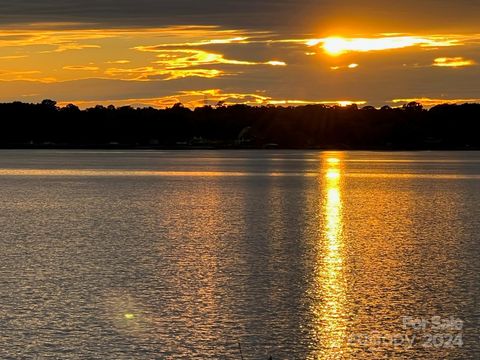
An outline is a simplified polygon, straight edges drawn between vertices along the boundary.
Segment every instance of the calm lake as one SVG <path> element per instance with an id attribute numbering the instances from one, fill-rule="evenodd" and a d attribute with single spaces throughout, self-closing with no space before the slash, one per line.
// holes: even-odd
<path id="1" fill-rule="evenodd" d="M 393 152 L 239 151 L 9 151 L 0 151 L 0 358 L 77 359 L 269 359 L 428 359 L 479 359 L 480 353 L 480 152 Z"/>

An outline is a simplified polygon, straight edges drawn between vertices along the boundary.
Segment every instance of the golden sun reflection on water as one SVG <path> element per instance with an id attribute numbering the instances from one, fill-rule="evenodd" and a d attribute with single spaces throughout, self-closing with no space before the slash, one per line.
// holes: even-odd
<path id="1" fill-rule="evenodd" d="M 317 268 L 317 290 L 320 294 L 319 299 L 320 303 L 315 305 L 314 313 L 317 318 L 315 322 L 317 326 L 316 330 L 318 343 L 316 347 L 317 351 L 312 358 L 317 359 L 332 359 L 341 358 L 345 349 L 346 337 L 346 322 L 344 316 L 346 312 L 346 287 L 344 275 L 345 259 L 342 232 L 343 225 L 342 210 L 342 191 L 341 187 L 342 175 L 342 160 L 338 157 L 329 156 L 322 159 L 322 167 L 324 167 L 324 176 L 320 183 L 322 187 L 322 200 L 321 209 L 323 216 L 323 229 L 319 252 L 320 256 Z"/>

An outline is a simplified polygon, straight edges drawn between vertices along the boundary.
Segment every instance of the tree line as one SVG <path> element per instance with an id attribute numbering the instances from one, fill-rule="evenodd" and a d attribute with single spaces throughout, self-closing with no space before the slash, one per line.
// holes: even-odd
<path id="1" fill-rule="evenodd" d="M 18 102 L 0 104 L 0 147 L 7 148 L 29 147 L 104 148 L 299 148 L 340 149 L 480 149 L 480 104 L 465 104 L 461 105 L 445 104 L 426 109 L 420 104 L 413 102 L 397 108 L 385 106 L 379 109 L 373 107 L 312 105 L 292 107 L 233 105 L 204 106 L 191 110 L 180 104 L 165 109 L 104 106 L 97 106 L 83 110 L 72 104 L 61 107 L 51 100 L 45 100 L 37 104 L 30 104 Z"/>

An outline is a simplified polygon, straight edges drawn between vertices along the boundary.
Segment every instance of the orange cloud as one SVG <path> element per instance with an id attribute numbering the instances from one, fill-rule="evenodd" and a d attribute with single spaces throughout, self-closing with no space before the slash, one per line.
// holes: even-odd
<path id="1" fill-rule="evenodd" d="M 64 70 L 79 71 L 98 71 L 99 69 L 99 67 L 93 66 L 85 66 L 79 65 L 75 66 L 71 65 L 73 66 L 64 66 L 63 68 Z"/>
<path id="2" fill-rule="evenodd" d="M 275 105 L 284 106 L 298 106 L 312 104 L 347 106 L 354 104 L 361 105 L 365 104 L 365 101 L 334 100 L 330 101 L 322 100 L 318 101 L 287 99 L 275 99 L 261 93 L 245 93 L 225 92 L 220 89 L 209 89 L 203 90 L 182 91 L 170 96 L 151 98 L 133 98 L 118 100 L 92 101 L 64 101 L 59 103 L 60 106 L 64 106 L 69 103 L 74 103 L 78 106 L 84 108 L 100 104 L 105 105 L 114 104 L 118 106 L 130 105 L 143 107 L 148 106 L 159 108 L 170 107 L 177 103 L 181 103 L 190 108 L 200 107 L 205 105 L 205 101 L 208 105 L 215 105 L 221 102 L 226 105 L 231 105 L 240 103 L 255 106 Z"/>
<path id="3" fill-rule="evenodd" d="M 194 42 L 174 43 L 165 44 L 158 47 L 168 48 L 171 47 L 198 47 L 210 45 L 225 44 L 229 44 L 240 43 L 242 44 L 249 43 L 249 37 L 243 36 L 238 36 L 233 38 L 217 39 L 203 40 Z"/>
<path id="4" fill-rule="evenodd" d="M 441 58 L 436 58 L 434 61 L 433 66 L 442 67 L 460 67 L 471 66 L 477 64 L 472 60 L 465 59 L 462 57 L 439 57 Z"/>
<path id="5" fill-rule="evenodd" d="M 244 66 L 259 65 L 282 66 L 288 65 L 282 61 L 273 60 L 262 62 L 239 60 L 225 58 L 223 54 L 216 53 L 203 50 L 183 48 L 171 49 L 166 49 L 161 46 L 140 46 L 133 49 L 144 52 L 151 52 L 156 53 L 157 61 L 153 62 L 162 68 L 173 70 L 199 66 L 224 64 L 229 65 L 240 65 Z"/>
<path id="6" fill-rule="evenodd" d="M 128 60 L 111 60 L 113 61 L 108 61 L 105 63 L 110 64 L 120 64 L 118 65 L 128 64 L 132 61 Z"/>
<path id="7" fill-rule="evenodd" d="M 422 97 L 420 98 L 413 98 L 393 99 L 391 102 L 395 104 L 407 104 L 411 102 L 417 102 L 422 104 L 427 107 L 430 107 L 443 104 L 453 104 L 476 103 L 480 103 L 480 98 L 460 99 L 462 98 L 456 99 L 434 98 Z"/>
<path id="8" fill-rule="evenodd" d="M 250 66 L 256 65 L 285 66 L 284 62 L 276 60 L 261 62 L 231 59 L 227 58 L 222 54 L 191 48 L 210 45 L 246 43 L 249 38 L 243 30 L 224 30 L 214 26 L 173 26 L 158 28 L 95 29 L 83 24 L 36 24 L 22 28 L 2 28 L 0 39 L 0 50 L 13 48 L 16 53 L 28 53 L 31 62 L 35 62 L 38 72 L 31 73 L 26 62 L 20 63 L 13 61 L 28 55 L 6 55 L 0 58 L 7 63 L 3 74 L 12 73 L 8 76 L 4 75 L 0 79 L 31 80 L 42 80 L 55 77 L 60 81 L 85 79 L 89 77 L 86 72 L 101 71 L 104 77 L 121 80 L 167 80 L 190 77 L 212 78 L 240 73 L 236 71 L 226 71 L 217 67 L 221 65 Z M 94 60 L 100 66 L 72 66 L 67 64 L 73 60 L 69 51 L 80 51 L 75 60 L 87 62 Z M 130 62 L 136 65 L 129 68 L 122 67 Z M 162 44 L 158 45 L 158 39 L 162 39 Z M 138 42 L 146 44 L 139 47 Z"/>
<path id="9" fill-rule="evenodd" d="M 0 81 L 21 81 L 19 80 L 28 81 L 36 81 L 46 83 L 51 83 L 57 81 L 57 79 L 53 77 L 45 76 L 41 71 L 37 70 L 32 70 L 10 71 L 5 71 L 0 70 Z"/>
<path id="10" fill-rule="evenodd" d="M 200 68 L 190 69 L 170 69 L 158 68 L 151 66 L 146 67 L 132 68 L 123 69 L 125 68 L 108 68 L 104 73 L 109 77 L 117 79 L 128 80 L 147 81 L 153 78 L 161 77 L 165 80 L 169 80 L 190 77 L 197 77 L 212 78 L 221 76 L 227 74 L 221 70 L 211 69 L 204 69 Z"/>
<path id="11" fill-rule="evenodd" d="M 26 55 L 10 55 L 6 56 L 0 56 L 0 60 L 13 60 L 18 59 L 25 58 L 29 57 Z"/>
<path id="12" fill-rule="evenodd" d="M 444 47 L 457 46 L 461 44 L 461 38 L 457 36 L 444 36 L 434 35 L 432 36 L 383 36 L 368 38 L 360 38 L 332 37 L 306 40 L 305 44 L 310 47 L 321 46 L 326 54 L 333 56 L 339 56 L 346 53 L 353 52 L 361 52 L 380 51 L 398 49 L 416 46 L 428 48 Z"/>
<path id="13" fill-rule="evenodd" d="M 65 44 L 58 44 L 56 49 L 51 51 L 43 51 L 40 53 L 57 52 L 62 52 L 74 50 L 94 49 L 98 49 L 102 47 L 98 45 L 85 44 L 73 43 L 67 43 Z"/>
<path id="14" fill-rule="evenodd" d="M 332 70 L 349 69 L 355 69 L 359 67 L 359 64 L 355 63 L 351 63 L 351 64 L 344 66 L 338 66 L 340 65 L 335 66 L 331 66 L 330 69 Z"/>

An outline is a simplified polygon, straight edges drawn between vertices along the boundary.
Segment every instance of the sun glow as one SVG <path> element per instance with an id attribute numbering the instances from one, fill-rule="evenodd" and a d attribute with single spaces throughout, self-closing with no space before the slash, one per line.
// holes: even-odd
<path id="1" fill-rule="evenodd" d="M 337 56 L 345 52 L 348 43 L 347 40 L 340 38 L 329 38 L 327 39 L 326 39 L 323 45 L 324 50 L 330 55 L 335 56 Z"/>
<path id="2" fill-rule="evenodd" d="M 287 64 L 285 62 L 281 61 L 271 60 L 273 61 L 269 61 L 265 63 L 266 65 L 277 66 L 287 66 Z"/>
<path id="3" fill-rule="evenodd" d="M 360 38 L 330 37 L 323 39 L 311 39 L 306 42 L 306 46 L 316 46 L 322 44 L 323 49 L 329 56 L 338 56 L 350 52 L 365 52 L 398 49 L 415 46 L 430 47 L 441 47 L 458 45 L 458 41 L 453 39 L 446 39 L 409 36 L 396 36 L 394 37 Z"/>

